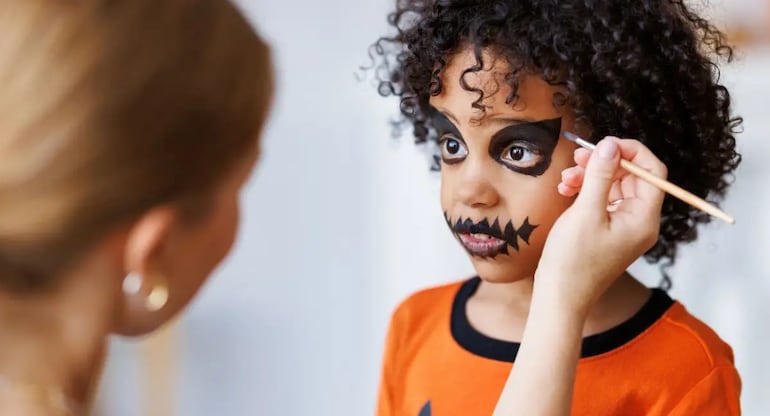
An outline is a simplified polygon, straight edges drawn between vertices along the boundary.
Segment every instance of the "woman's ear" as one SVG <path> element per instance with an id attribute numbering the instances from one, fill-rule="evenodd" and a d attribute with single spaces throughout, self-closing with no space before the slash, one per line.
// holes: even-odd
<path id="1" fill-rule="evenodd" d="M 180 215 L 178 211 L 170 207 L 158 207 L 147 212 L 140 217 L 129 230 L 126 240 L 124 255 L 124 279 L 121 286 L 124 300 L 114 331 L 123 335 L 140 335 L 154 330 L 165 322 L 164 306 L 168 303 L 169 291 L 168 279 L 164 271 L 164 253 Z"/>

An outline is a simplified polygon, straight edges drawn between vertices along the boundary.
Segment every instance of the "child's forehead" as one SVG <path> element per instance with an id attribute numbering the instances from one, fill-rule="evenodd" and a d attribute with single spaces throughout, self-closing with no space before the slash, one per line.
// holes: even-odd
<path id="1" fill-rule="evenodd" d="M 522 72 L 517 75 L 517 86 L 516 97 L 512 96 L 513 89 L 508 81 L 511 71 L 506 59 L 500 57 L 486 50 L 482 51 L 481 57 L 483 65 L 478 71 L 478 63 L 474 50 L 469 47 L 449 57 L 441 75 L 441 90 L 439 94 L 430 97 L 430 105 L 441 110 L 447 110 L 459 120 L 476 119 L 480 117 L 493 118 L 497 116 L 537 120 L 552 118 L 559 113 L 554 106 L 554 94 L 560 91 L 558 87 L 550 85 L 540 75 Z M 484 110 L 479 109 L 474 103 L 484 105 Z"/>
<path id="2" fill-rule="evenodd" d="M 505 85 L 506 76 L 511 72 L 510 67 L 505 59 L 493 54 L 484 48 L 481 53 L 481 67 L 473 48 L 467 47 L 448 57 L 446 64 L 441 73 L 442 86 L 449 93 L 453 93 L 456 88 L 462 90 L 461 77 L 468 88 L 484 90 L 485 94 L 490 94 Z"/>

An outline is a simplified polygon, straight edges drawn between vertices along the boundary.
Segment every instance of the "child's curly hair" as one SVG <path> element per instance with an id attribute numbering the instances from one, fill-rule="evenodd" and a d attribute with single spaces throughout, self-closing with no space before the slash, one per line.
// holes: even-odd
<path id="1" fill-rule="evenodd" d="M 551 84 L 563 86 L 568 93 L 554 96 L 554 105 L 571 104 L 578 123 L 589 127 L 595 139 L 610 135 L 639 139 L 668 166 L 670 180 L 701 197 L 718 200 L 724 196 L 731 175 L 741 160 L 735 149 L 735 136 L 743 119 L 730 115 L 730 94 L 719 82 L 718 58 L 733 59 L 733 51 L 720 31 L 688 8 L 681 0 L 397 0 L 396 10 L 387 19 L 396 31 L 395 36 L 380 38 L 371 48 L 381 96 L 400 96 L 401 114 L 412 126 L 417 144 L 435 140 L 436 135 L 430 123 L 429 98 L 442 92 L 441 75 L 449 57 L 465 46 L 474 48 L 477 62 L 462 73 L 478 72 L 483 67 L 482 50 L 488 50 L 509 62 L 510 70 L 504 81 L 513 89 L 506 102 L 516 101 L 519 75 L 525 71 L 539 74 Z M 692 242 L 697 236 L 696 224 L 709 222 L 709 216 L 668 195 L 662 207 L 662 219 L 658 242 L 644 256 L 652 264 L 664 260 L 662 268 L 674 263 L 678 242 Z M 463 83 L 463 87 L 480 95 L 472 106 L 483 111 L 484 91 L 470 88 Z M 664 271 L 664 287 L 670 287 L 670 281 Z"/>

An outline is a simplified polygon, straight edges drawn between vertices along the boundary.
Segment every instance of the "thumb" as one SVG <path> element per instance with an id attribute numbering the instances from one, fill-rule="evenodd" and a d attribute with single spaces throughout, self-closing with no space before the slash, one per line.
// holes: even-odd
<path id="1" fill-rule="evenodd" d="M 620 153 L 616 137 L 608 137 L 598 143 L 591 155 L 585 170 L 584 179 L 581 189 L 577 198 L 576 203 L 584 206 L 599 213 L 605 213 L 611 186 L 615 179 L 615 175 L 620 163 Z"/>

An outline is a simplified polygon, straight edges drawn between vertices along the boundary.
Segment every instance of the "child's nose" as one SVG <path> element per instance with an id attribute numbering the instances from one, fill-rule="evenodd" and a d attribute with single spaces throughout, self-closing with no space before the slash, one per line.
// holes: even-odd
<path id="1" fill-rule="evenodd" d="M 463 165 L 459 173 L 460 176 L 456 194 L 460 202 L 469 207 L 476 208 L 482 208 L 494 206 L 499 202 L 499 195 L 496 189 L 491 182 L 489 172 L 485 172 L 487 168 L 483 162 L 474 160 L 469 158 Z"/>

